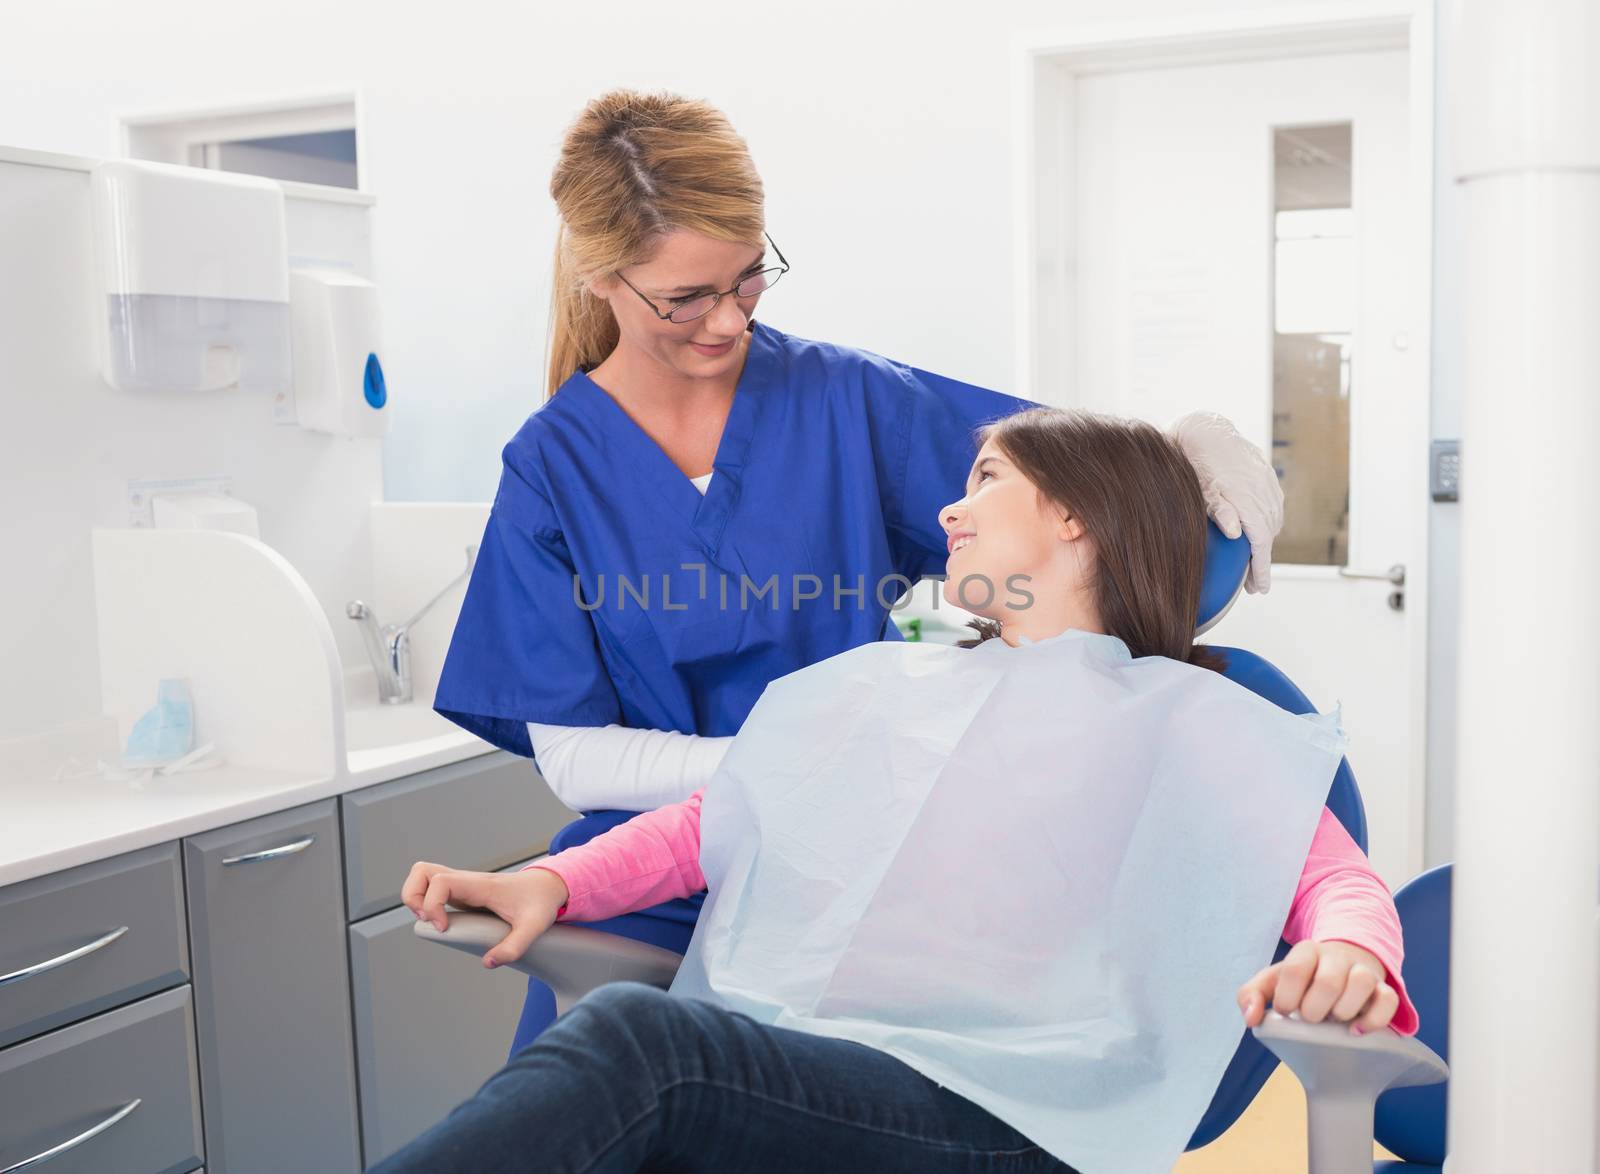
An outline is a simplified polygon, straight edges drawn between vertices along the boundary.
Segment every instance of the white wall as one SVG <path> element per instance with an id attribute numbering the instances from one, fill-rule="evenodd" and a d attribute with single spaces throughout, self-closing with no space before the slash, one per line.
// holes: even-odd
<path id="1" fill-rule="evenodd" d="M 488 499 L 496 484 L 499 448 L 540 400 L 554 216 L 546 185 L 563 130 L 588 98 L 615 85 L 680 90 L 718 103 L 746 137 L 767 185 L 769 228 L 795 267 L 760 312 L 780 329 L 869 348 L 984 385 L 1006 387 L 1011 377 L 1010 40 L 1016 31 L 1163 17 L 1207 7 L 1171 0 L 867 3 L 824 0 L 802 6 L 665 6 L 653 1 L 567 6 L 472 2 L 451 6 L 286 0 L 268 5 L 219 5 L 191 0 L 66 0 L 11 17 L 0 67 L 0 144 L 91 155 L 111 153 L 113 114 L 358 88 L 365 186 L 379 196 L 375 269 L 383 290 L 396 418 L 386 454 L 386 490 L 391 499 Z M 1284 7 L 1217 0 L 1221 9 Z"/>
<path id="2" fill-rule="evenodd" d="M 375 268 L 383 293 L 396 417 L 384 460 L 388 498 L 486 500 L 496 485 L 499 448 L 540 400 L 554 216 L 546 185 L 562 132 L 587 98 L 614 85 L 680 90 L 718 103 L 745 135 L 767 184 L 769 228 L 796 268 L 762 305 L 762 317 L 787 331 L 870 348 L 933 370 L 1004 389 L 1012 379 L 1010 41 L 1017 32 L 1296 6 L 1279 0 L 1022 0 L 982 6 L 956 0 L 818 0 L 802 6 L 664 6 L 655 0 L 558 7 L 478 0 L 454 5 L 287 0 L 268 5 L 218 5 L 197 0 L 63 0 L 10 15 L 0 63 L 0 144 L 98 156 L 113 152 L 113 115 L 354 88 L 359 91 L 364 185 L 379 196 Z M 1454 507 L 1437 507 L 1432 569 L 1436 595 L 1431 754 L 1448 771 L 1453 734 Z M 1455 432 L 1458 371 L 1448 365 L 1459 343 L 1450 254 L 1439 251 L 1434 422 L 1442 435 Z M 1450 777 L 1435 770 L 1430 789 L 1447 821 Z M 1439 195 L 1439 239 L 1452 240 L 1451 192 Z"/>
<path id="3" fill-rule="evenodd" d="M 1433 268 L 1433 312 L 1432 433 L 1441 439 L 1462 436 L 1464 279 L 1463 246 L 1465 223 L 1464 197 L 1451 178 L 1456 164 L 1456 119 L 1451 94 L 1460 82 L 1453 68 L 1453 27 L 1460 0 L 1439 0 L 1436 7 L 1434 251 Z M 1428 761 L 1425 860 L 1429 867 L 1454 859 L 1457 710 L 1456 682 L 1460 615 L 1460 503 L 1435 503 L 1430 506 L 1429 647 Z M 1471 492 L 1470 448 L 1463 446 L 1463 494 Z"/>
<path id="4" fill-rule="evenodd" d="M 382 496 L 382 442 L 327 435 L 275 423 L 269 391 L 129 392 L 114 390 L 100 377 L 95 357 L 96 318 L 107 314 L 93 277 L 89 172 L 60 155 L 27 162 L 0 159 L 0 390 L 7 411 L 1 433 L 0 549 L 7 561 L 0 582 L 0 719 L 0 741 L 93 718 L 103 710 L 101 643 L 97 622 L 107 600 L 134 589 L 116 579 L 95 583 L 90 533 L 95 527 L 126 528 L 136 514 L 129 483 L 226 476 L 235 496 L 256 509 L 261 538 L 293 564 L 321 604 L 345 665 L 366 663 L 358 631 L 343 613 L 347 600 L 377 595 L 370 545 L 370 504 Z M 285 199 L 285 228 L 290 254 L 365 276 L 371 265 L 370 206 L 308 192 Z M 240 599 L 234 621 L 243 628 L 257 619 Z M 159 636 L 163 618 L 151 614 L 144 625 Z M 277 725 L 281 712 L 255 714 L 259 722 Z M 154 701 L 155 680 L 149 680 L 146 706 Z M 196 701 L 202 721 L 211 698 Z"/>

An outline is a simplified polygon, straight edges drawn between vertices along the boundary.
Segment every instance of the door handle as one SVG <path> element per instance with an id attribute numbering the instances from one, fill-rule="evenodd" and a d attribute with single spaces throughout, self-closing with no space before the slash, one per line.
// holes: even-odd
<path id="1" fill-rule="evenodd" d="M 1348 567 L 1339 567 L 1338 572 L 1341 578 L 1356 580 L 1367 580 L 1386 581 L 1397 587 L 1404 587 L 1406 580 L 1406 565 L 1396 563 L 1385 572 L 1366 572 L 1353 570 Z"/>
<path id="2" fill-rule="evenodd" d="M 229 867 L 254 862 L 275 859 L 297 854 L 315 843 L 316 835 L 308 835 L 294 842 L 267 850 L 252 852 L 223 859 L 223 865 Z"/>
<path id="3" fill-rule="evenodd" d="M 1364 580 L 1387 581 L 1394 589 L 1389 593 L 1387 603 L 1392 610 L 1403 611 L 1405 599 L 1406 566 L 1398 563 L 1393 565 L 1385 572 L 1371 572 L 1355 571 L 1348 567 L 1341 567 L 1337 570 L 1341 578 L 1351 580 Z"/>

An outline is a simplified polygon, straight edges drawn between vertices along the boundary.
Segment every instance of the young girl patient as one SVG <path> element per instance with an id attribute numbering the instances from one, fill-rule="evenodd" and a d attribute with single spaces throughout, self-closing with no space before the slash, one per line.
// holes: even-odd
<path id="1" fill-rule="evenodd" d="M 1343 740 L 1325 724 L 1285 714 L 1215 674 L 1221 656 L 1192 643 L 1205 557 L 1205 511 L 1192 467 L 1161 432 L 1143 423 L 1037 408 L 987 427 L 963 497 L 940 513 L 950 546 L 945 598 L 982 616 L 967 651 L 869 644 L 770 685 L 709 788 L 508 876 L 415 864 L 401 894 L 415 914 L 444 930 L 448 904 L 488 908 L 511 925 L 484 965 L 512 963 L 552 924 L 606 919 L 711 888 L 674 994 L 621 982 L 590 993 L 445 1120 L 378 1167 L 384 1171 L 520 1170 L 1047 1171 L 1141 1169 L 1188 1137 L 1244 1026 L 1261 1023 L 1266 1009 L 1412 1035 L 1419 1021 L 1401 983 L 1402 935 L 1388 890 L 1323 802 Z M 1234 993 L 1239 1013 L 1214 1014 L 1218 978 Z M 1281 893 L 1241 889 L 1249 877 L 1282 880 Z M 1290 953 L 1265 967 L 1279 925 Z M 1045 713 L 1014 729 L 993 714 Z M 808 695 L 830 724 L 809 724 Z M 1106 1120 L 1122 1132 L 1094 1137 Z"/>

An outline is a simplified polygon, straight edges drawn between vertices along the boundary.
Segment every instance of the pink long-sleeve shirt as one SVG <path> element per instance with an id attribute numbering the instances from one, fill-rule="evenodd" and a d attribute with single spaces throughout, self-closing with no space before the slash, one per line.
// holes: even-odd
<path id="1" fill-rule="evenodd" d="M 696 893 L 707 887 L 699 862 L 702 789 L 688 799 L 640 815 L 591 840 L 528 866 L 556 873 L 568 887 L 569 899 L 557 916 L 563 922 L 602 920 Z M 1292 944 L 1303 940 L 1344 941 L 1372 952 L 1385 966 L 1387 980 L 1400 998 L 1390 1028 L 1402 1035 L 1415 1035 L 1420 1020 L 1401 979 L 1404 939 L 1390 892 L 1334 815 L 1324 807 L 1281 937 Z"/>

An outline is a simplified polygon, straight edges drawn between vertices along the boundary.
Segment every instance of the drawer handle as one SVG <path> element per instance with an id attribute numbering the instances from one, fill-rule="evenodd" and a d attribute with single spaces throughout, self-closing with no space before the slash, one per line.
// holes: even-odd
<path id="1" fill-rule="evenodd" d="M 315 842 L 315 835 L 308 835 L 301 839 L 275 848 L 225 858 L 222 862 L 224 866 L 232 866 L 259 861 L 285 857 L 300 853 Z M 3 1170 L 0 1174 L 6 1174 Z"/>
<path id="2" fill-rule="evenodd" d="M 140 1106 L 142 1099 L 136 1098 L 96 1125 L 76 1136 L 34 1156 L 0 1169 L 0 1174 L 12 1174 L 29 1169 L 88 1141 L 114 1126 Z"/>
<path id="3" fill-rule="evenodd" d="M 89 943 L 53 958 L 4 975 L 0 975 L 0 987 L 16 983 L 54 969 L 102 949 L 128 932 L 129 927 L 122 926 Z M 5 1170 L 0 1170 L 0 1174 L 6 1174 Z"/>

